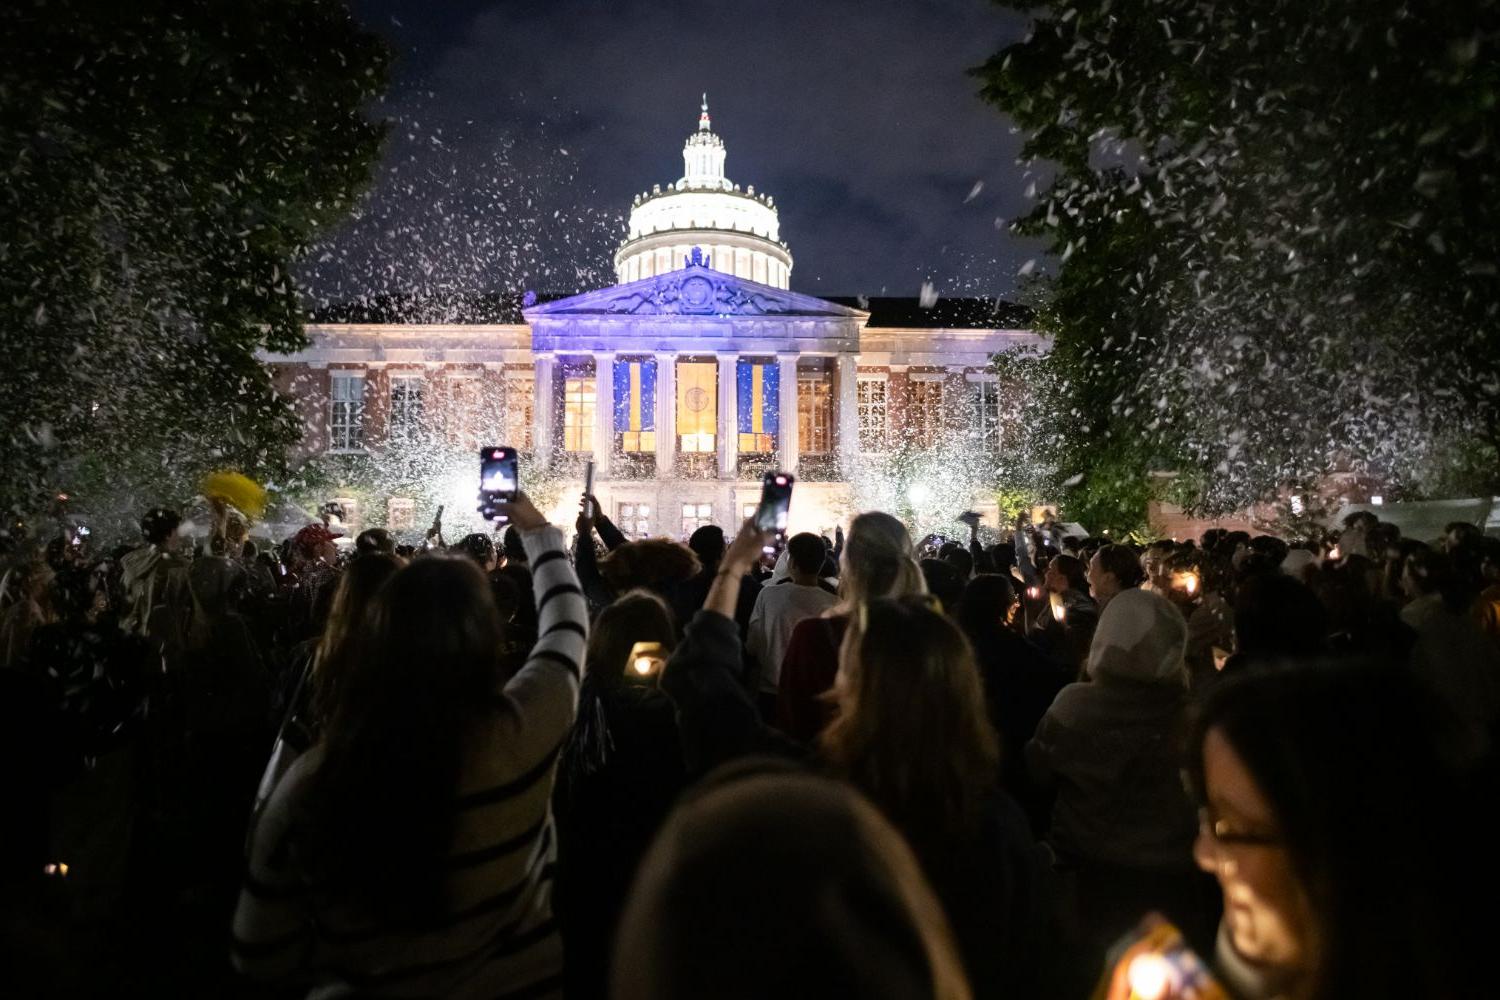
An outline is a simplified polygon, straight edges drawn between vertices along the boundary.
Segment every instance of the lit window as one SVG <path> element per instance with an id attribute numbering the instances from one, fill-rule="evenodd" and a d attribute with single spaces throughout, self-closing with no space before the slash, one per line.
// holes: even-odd
<path id="1" fill-rule="evenodd" d="M 768 454 L 775 450 L 779 425 L 779 368 L 776 363 L 740 359 L 737 363 L 737 399 L 738 421 L 737 447 L 740 454 Z"/>
<path id="2" fill-rule="evenodd" d="M 521 450 L 528 450 L 532 448 L 534 393 L 535 384 L 532 372 L 513 372 L 507 374 L 505 381 L 505 396 L 503 410 L 502 444 Z"/>
<path id="3" fill-rule="evenodd" d="M 389 441 L 399 444 L 412 444 L 420 438 L 424 417 L 424 379 L 418 376 L 393 376 L 390 381 Z"/>
<path id="4" fill-rule="evenodd" d="M 651 505 L 646 503 L 622 502 L 617 505 L 616 526 L 628 537 L 636 539 L 650 537 L 651 531 Z"/>
<path id="5" fill-rule="evenodd" d="M 360 451 L 364 444 L 364 374 L 333 373 L 331 380 L 329 431 L 330 435 L 330 449 L 334 451 Z"/>
<path id="6" fill-rule="evenodd" d="M 701 527 L 713 524 L 713 503 L 683 503 L 682 508 L 682 534 L 684 538 L 690 537 L 692 533 Z"/>
<path id="7" fill-rule="evenodd" d="M 907 410 L 908 435 L 911 442 L 920 447 L 932 447 L 937 443 L 941 435 L 943 424 L 943 382 L 936 379 L 914 379 L 909 382 L 909 400 Z"/>
<path id="8" fill-rule="evenodd" d="M 797 400 L 798 410 L 798 446 L 801 453 L 807 455 L 825 455 L 832 452 L 832 410 L 833 388 L 829 373 L 825 371 L 799 371 Z"/>
<path id="9" fill-rule="evenodd" d="M 713 362 L 678 362 L 677 367 L 677 398 L 676 429 L 679 441 L 679 451 L 684 454 L 713 453 L 716 448 L 717 396 L 717 364 Z"/>
<path id="10" fill-rule="evenodd" d="M 972 432 L 980 445 L 987 449 L 997 448 L 1000 443 L 1000 415 L 999 384 L 991 379 L 969 382 L 969 401 Z"/>
<path id="11" fill-rule="evenodd" d="M 856 401 L 858 417 L 859 448 L 862 453 L 880 453 L 886 451 L 888 403 L 888 382 L 883 378 L 858 378 L 856 384 Z"/>
<path id="12" fill-rule="evenodd" d="M 613 372 L 615 395 L 614 427 L 619 451 L 626 454 L 650 453 L 655 451 L 656 443 L 654 412 L 656 401 L 656 362 L 651 359 L 620 359 L 615 362 Z"/>
<path id="13" fill-rule="evenodd" d="M 453 378 L 448 382 L 447 436 L 450 443 L 458 447 L 469 450 L 477 450 L 482 444 L 480 431 L 483 421 L 480 396 L 480 380 L 475 378 Z"/>
<path id="14" fill-rule="evenodd" d="M 387 510 L 386 527 L 391 530 L 411 530 L 415 525 L 415 501 L 411 498 L 390 497 L 387 503 Z"/>
<path id="15" fill-rule="evenodd" d="M 595 409 L 595 380 L 591 377 L 566 377 L 564 384 L 564 450 L 572 452 L 593 452 L 593 429 Z"/>

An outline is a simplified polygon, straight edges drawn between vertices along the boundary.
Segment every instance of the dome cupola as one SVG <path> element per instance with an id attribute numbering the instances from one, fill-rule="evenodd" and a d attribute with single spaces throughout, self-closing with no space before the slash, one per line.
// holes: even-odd
<path id="1" fill-rule="evenodd" d="M 780 241 L 778 216 L 773 199 L 749 186 L 743 191 L 725 176 L 726 149 L 723 140 L 713 130 L 704 93 L 696 130 L 688 136 L 683 148 L 684 175 L 673 184 L 653 186 L 652 191 L 635 196 L 631 209 L 627 238 L 614 257 L 619 284 L 684 268 L 693 247 L 702 247 L 708 264 L 713 269 L 783 289 L 788 288 L 792 259 L 786 244 Z"/>

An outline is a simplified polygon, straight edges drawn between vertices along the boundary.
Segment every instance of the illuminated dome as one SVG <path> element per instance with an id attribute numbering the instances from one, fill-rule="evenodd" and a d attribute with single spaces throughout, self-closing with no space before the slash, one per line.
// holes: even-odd
<path id="1" fill-rule="evenodd" d="M 793 261 L 786 244 L 779 240 L 779 221 L 773 199 L 749 186 L 743 191 L 724 176 L 725 150 L 723 140 L 712 131 L 705 93 L 697 129 L 687 140 L 683 148 L 684 176 L 664 190 L 658 185 L 633 199 L 627 238 L 614 257 L 619 284 L 683 268 L 694 247 L 701 248 L 711 268 L 786 290 Z"/>

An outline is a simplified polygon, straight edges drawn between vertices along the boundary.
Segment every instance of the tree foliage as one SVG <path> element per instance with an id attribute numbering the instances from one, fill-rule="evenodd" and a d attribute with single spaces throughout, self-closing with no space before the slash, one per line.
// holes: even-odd
<path id="1" fill-rule="evenodd" d="M 366 116 L 369 103 L 383 89 L 388 55 L 382 42 L 358 27 L 338 0 L 205 0 L 193 3 L 24 0 L 0 10 L 0 159 L 6 171 L 0 199 L 0 357 L 4 357 L 0 404 L 6 455 L 0 466 L 0 508 L 33 513 L 53 490 L 76 492 L 91 511 L 185 498 L 204 469 L 231 465 L 252 473 L 273 472 L 300 429 L 254 355 L 258 349 L 293 350 L 305 343 L 294 266 L 313 236 L 345 215 L 367 182 L 384 130 Z"/>
<path id="2" fill-rule="evenodd" d="M 1060 0 L 1036 7 L 1033 33 L 977 69 L 985 96 L 1028 132 L 1026 155 L 1056 165 L 1051 181 L 1017 229 L 1046 238 L 1060 265 L 1044 291 L 1039 324 L 1056 338 L 1052 361 L 1065 383 L 1057 416 L 1071 431 L 1059 448 L 1061 474 L 1078 479 L 1067 500 L 1098 505 L 1105 490 L 1144 482 L 1151 468 L 1183 470 L 1202 485 L 1192 505 L 1207 514 L 1238 508 L 1342 466 L 1414 490 L 1453 437 L 1500 444 L 1500 331 L 1497 326 L 1500 219 L 1500 3 L 1377 0 L 1235 4 L 1190 0 Z M 1488 488 L 1500 487 L 1500 468 L 1490 467 Z"/>

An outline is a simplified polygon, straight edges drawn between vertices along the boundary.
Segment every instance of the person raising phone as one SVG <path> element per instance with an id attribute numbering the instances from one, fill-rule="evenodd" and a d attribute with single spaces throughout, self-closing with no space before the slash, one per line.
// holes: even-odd
<path id="1" fill-rule="evenodd" d="M 310 986 L 312 995 L 471 997 L 517 992 L 536 997 L 561 995 L 562 951 L 550 903 L 556 840 L 550 802 L 558 752 L 574 724 L 587 632 L 586 607 L 561 537 L 521 492 L 491 506 L 517 528 L 531 558 L 540 636 L 520 671 L 509 677 L 501 661 L 506 632 L 483 572 L 468 558 L 435 556 L 412 561 L 381 585 L 354 636 L 319 739 L 280 779 L 250 831 L 248 871 L 233 923 L 234 965 L 255 978 Z"/>

